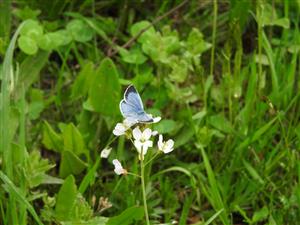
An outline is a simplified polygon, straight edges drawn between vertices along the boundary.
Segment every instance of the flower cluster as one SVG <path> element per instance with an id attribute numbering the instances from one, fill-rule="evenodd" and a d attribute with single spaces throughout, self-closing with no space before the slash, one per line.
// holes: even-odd
<path id="1" fill-rule="evenodd" d="M 133 129 L 131 129 L 136 123 L 130 121 L 126 119 L 121 123 L 117 123 L 112 133 L 117 136 L 125 135 L 131 139 L 137 151 L 140 160 L 144 160 L 144 157 L 147 153 L 149 148 L 153 148 L 153 138 L 158 135 L 158 132 L 152 130 L 148 128 L 141 129 L 138 125 Z M 157 144 L 158 153 L 161 152 L 166 154 L 172 152 L 174 149 L 174 140 L 170 139 L 166 141 L 163 141 L 163 137 L 160 133 Z M 127 172 L 122 166 L 120 162 L 116 159 L 114 159 L 113 162 L 115 169 L 115 173 L 119 175 L 123 174 L 127 174 Z M 157 122 L 161 119 L 157 116 L 155 122 Z"/>

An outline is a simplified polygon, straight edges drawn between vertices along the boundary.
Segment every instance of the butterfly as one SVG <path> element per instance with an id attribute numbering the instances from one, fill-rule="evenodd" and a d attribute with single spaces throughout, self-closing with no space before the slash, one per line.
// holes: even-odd
<path id="1" fill-rule="evenodd" d="M 150 123 L 157 122 L 161 119 L 159 117 L 153 118 L 152 115 L 148 114 L 144 111 L 143 103 L 139 94 L 136 89 L 133 85 L 129 85 L 131 86 L 128 86 L 124 93 L 124 98 L 121 100 L 119 105 L 121 113 L 122 114 L 124 118 L 133 123 Z"/>

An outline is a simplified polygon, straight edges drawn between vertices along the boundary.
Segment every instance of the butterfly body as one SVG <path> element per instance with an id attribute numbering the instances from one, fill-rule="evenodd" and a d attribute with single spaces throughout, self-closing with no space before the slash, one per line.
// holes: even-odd
<path id="1" fill-rule="evenodd" d="M 139 94 L 133 85 L 131 85 L 125 90 L 124 97 L 120 103 L 120 110 L 124 118 L 128 119 L 130 121 L 137 123 L 152 123 L 153 119 L 151 115 L 147 114 L 144 110 L 143 105 L 141 98 Z"/>

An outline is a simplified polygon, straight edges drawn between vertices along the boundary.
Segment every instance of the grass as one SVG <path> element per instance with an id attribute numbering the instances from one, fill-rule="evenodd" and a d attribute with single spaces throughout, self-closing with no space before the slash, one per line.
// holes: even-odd
<path id="1" fill-rule="evenodd" d="M 0 225 L 15 224 L 146 224 L 148 216 L 151 224 L 222 224 L 226 225 L 249 224 L 299 224 L 300 187 L 299 140 L 300 136 L 299 83 L 299 4 L 295 1 L 273 1 L 269 0 L 249 1 L 167 1 L 161 2 L 103 1 L 49 2 L 42 4 L 38 1 L 17 1 L 0 2 L 0 20 L 4 24 L 0 29 L 0 84 L 0 182 L 3 187 L 0 191 Z M 122 121 L 118 103 L 123 97 L 123 92 L 129 84 L 134 84 L 141 95 L 146 112 L 163 118 L 158 124 L 139 125 L 142 129 L 148 127 L 175 141 L 175 150 L 169 154 L 156 154 L 154 150 L 149 150 L 140 172 L 140 161 L 133 145 L 126 136 L 116 137 L 112 132 L 116 124 Z M 129 172 L 128 176 L 114 174 L 112 159 L 118 159 Z M 100 157 L 101 150 L 109 147 L 113 149 L 108 159 Z M 131 174 L 143 174 L 143 189 L 139 188 L 141 179 Z M 157 137 L 152 137 L 156 148 Z"/>

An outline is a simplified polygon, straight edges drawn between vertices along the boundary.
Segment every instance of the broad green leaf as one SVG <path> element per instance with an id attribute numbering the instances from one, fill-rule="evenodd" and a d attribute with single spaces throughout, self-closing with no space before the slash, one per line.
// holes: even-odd
<path id="1" fill-rule="evenodd" d="M 57 30 L 59 31 L 51 32 L 47 33 L 43 35 L 39 38 L 38 45 L 41 49 L 48 51 L 58 48 L 60 46 L 66 45 L 70 43 L 72 40 L 72 38 L 70 34 L 67 30 Z"/>
<path id="2" fill-rule="evenodd" d="M 95 72 L 94 65 L 92 62 L 89 61 L 84 64 L 76 78 L 74 83 L 72 87 L 72 93 L 71 95 L 72 99 L 76 99 L 81 97 L 85 97 L 88 93 L 91 83 L 92 80 Z"/>
<path id="3" fill-rule="evenodd" d="M 144 211 L 142 207 L 133 206 L 133 207 L 128 208 L 119 215 L 117 216 L 111 217 L 108 221 L 106 225 L 129 225 L 134 224 L 134 221 L 138 221 L 144 218 Z"/>
<path id="4" fill-rule="evenodd" d="M 113 116 L 119 114 L 119 106 L 121 87 L 118 79 L 119 77 L 117 70 L 112 60 L 108 58 L 102 59 L 102 61 L 94 77 L 92 84 L 90 88 L 89 95 L 90 102 L 94 109 L 98 112 L 106 116 Z"/>
<path id="5" fill-rule="evenodd" d="M 43 27 L 38 23 L 40 22 L 30 19 L 26 21 L 25 21 L 24 25 L 20 31 L 21 37 L 27 36 L 26 37 L 30 38 L 34 41 L 38 41 L 40 36 L 43 34 Z"/>
<path id="6" fill-rule="evenodd" d="M 45 106 L 44 101 L 43 91 L 39 89 L 32 88 L 31 90 L 30 88 L 30 97 L 29 112 L 29 118 L 32 119 L 36 119 L 38 118 L 40 114 L 43 110 Z"/>
<path id="7" fill-rule="evenodd" d="M 137 65 L 142 64 L 145 62 L 146 62 L 147 58 L 142 52 L 140 49 L 141 48 L 131 48 L 129 51 L 123 48 L 119 48 L 119 54 L 120 54 L 123 61 L 128 63 Z"/>
<path id="8" fill-rule="evenodd" d="M 141 21 L 132 25 L 130 29 L 130 32 L 132 36 L 136 36 L 140 32 L 146 28 L 151 25 L 151 23 L 147 21 Z M 139 42 L 142 43 L 148 38 L 147 36 L 155 33 L 155 30 L 152 25 L 151 27 L 141 34 L 141 35 L 138 39 Z"/>
<path id="9" fill-rule="evenodd" d="M 209 123 L 215 128 L 225 133 L 232 133 L 233 129 L 232 124 L 221 114 L 217 114 L 219 115 L 214 115 L 209 117 L 208 120 Z"/>
<path id="10" fill-rule="evenodd" d="M 53 130 L 49 123 L 45 121 L 44 123 L 43 130 L 43 137 L 42 142 L 48 150 L 49 149 L 58 152 L 62 152 L 63 150 L 63 138 Z"/>
<path id="11" fill-rule="evenodd" d="M 49 52 L 43 51 L 38 51 L 37 55 L 31 56 L 27 56 L 23 61 L 20 66 L 20 70 L 19 75 L 17 86 L 15 90 L 15 95 L 16 99 L 19 99 L 22 95 L 22 91 L 20 91 L 24 88 L 25 93 L 31 85 L 38 79 L 40 72 L 45 65 L 48 61 Z"/>
<path id="12" fill-rule="evenodd" d="M 75 127 L 73 123 L 69 123 L 71 124 L 66 125 L 64 130 L 63 131 L 62 135 L 64 144 L 64 150 L 67 150 L 72 152 L 76 155 L 85 154 L 87 154 L 87 150 L 82 136 L 79 130 Z"/>
<path id="13" fill-rule="evenodd" d="M 72 210 L 76 203 L 77 189 L 74 177 L 70 174 L 65 180 L 59 191 L 56 202 L 55 209 L 55 217 L 59 220 L 61 221 L 72 220 Z"/>
<path id="14" fill-rule="evenodd" d="M 177 124 L 176 123 L 174 120 L 163 120 L 158 123 L 154 125 L 154 130 L 156 130 L 161 134 L 169 133 L 176 129 Z"/>
<path id="15" fill-rule="evenodd" d="M 77 156 L 72 152 L 70 151 L 63 151 L 62 154 L 61 162 L 59 170 L 59 176 L 63 178 L 67 176 L 72 174 L 76 175 L 81 173 L 87 166 L 88 165 L 84 162 Z"/>
<path id="16" fill-rule="evenodd" d="M 93 37 L 94 33 L 92 29 L 83 21 L 79 19 L 74 19 L 68 23 L 66 28 L 71 34 L 71 35 L 75 41 L 81 42 L 85 42 L 90 41 Z"/>
<path id="17" fill-rule="evenodd" d="M 29 55 L 33 55 L 37 53 L 38 49 L 38 47 L 35 41 L 31 37 L 27 36 L 21 36 L 18 40 L 18 45 L 21 50 L 25 53 Z"/>

